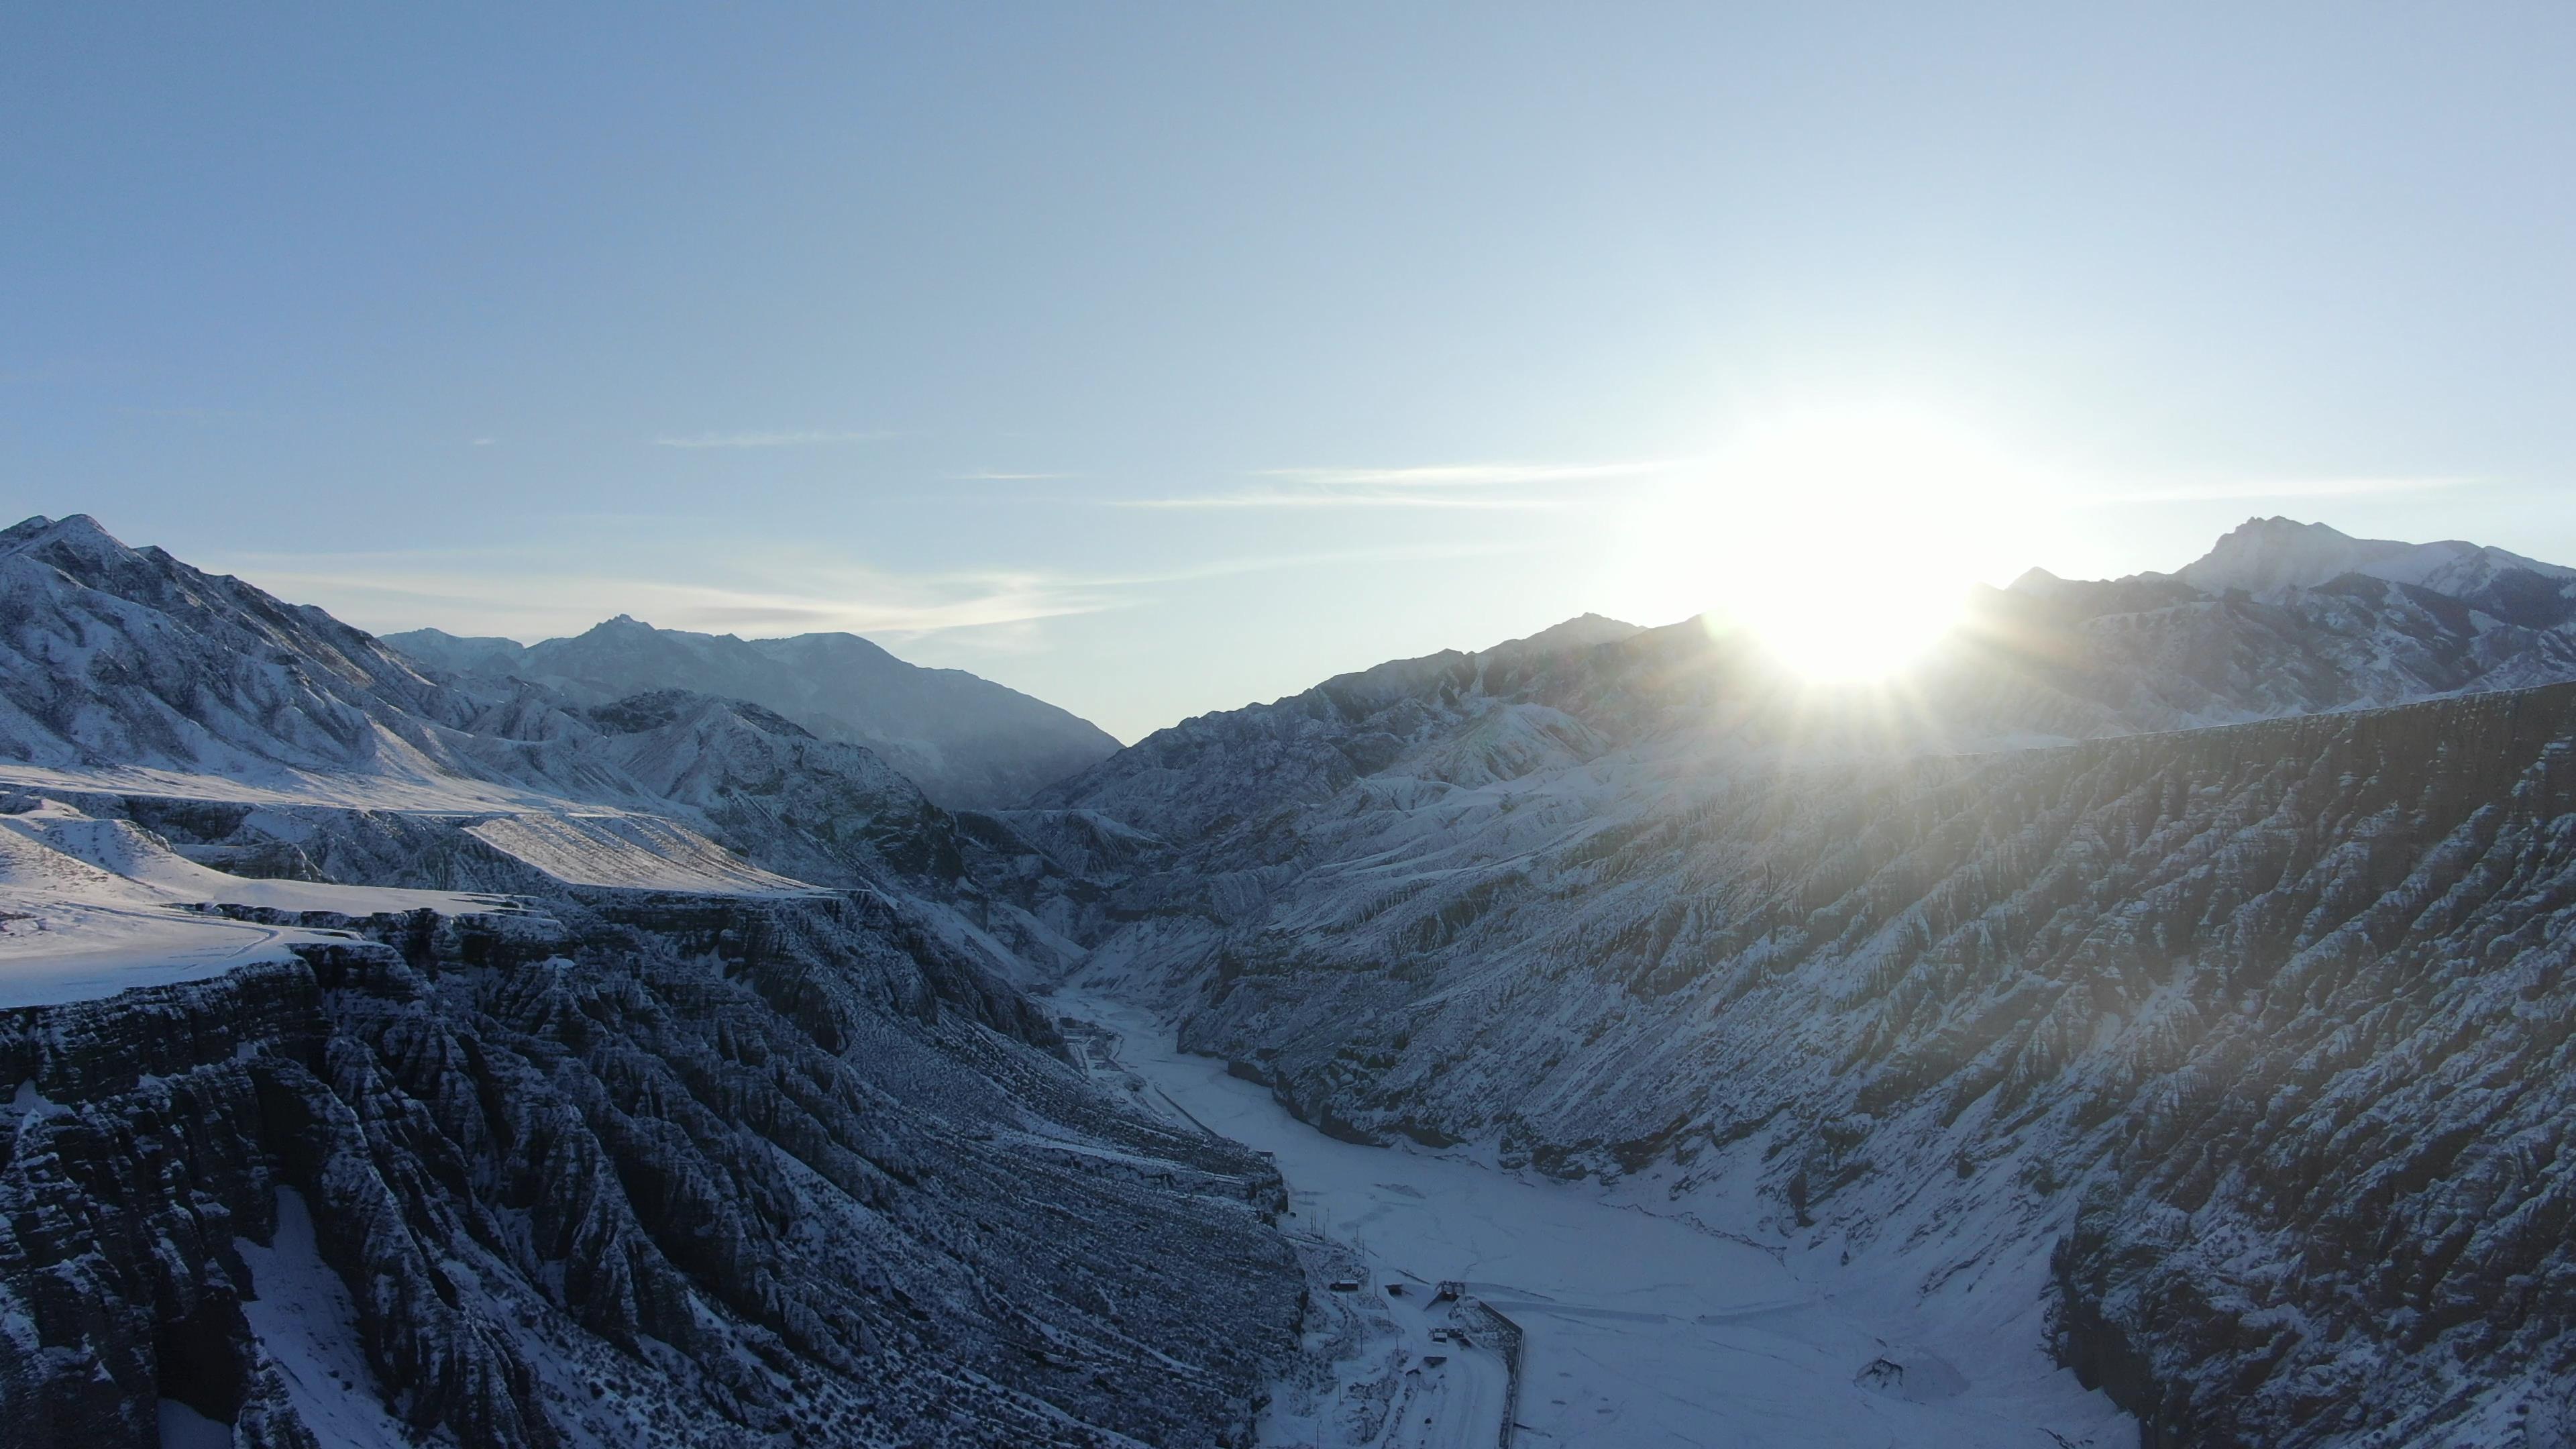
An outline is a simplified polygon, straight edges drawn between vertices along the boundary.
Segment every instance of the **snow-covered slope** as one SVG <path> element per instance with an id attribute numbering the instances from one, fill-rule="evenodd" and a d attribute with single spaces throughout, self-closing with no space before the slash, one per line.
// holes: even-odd
<path id="1" fill-rule="evenodd" d="M 1241 1061 L 1302 1115 L 1342 1135 L 1473 1145 L 1551 1174 L 1627 1184 L 1651 1201 L 1915 1286 L 1929 1311 L 1963 1290 L 2056 1304 L 2065 1355 L 2175 1443 L 2344 1443 L 2391 1424 L 2435 1442 L 2486 1443 L 2471 1426 L 2574 1380 L 2570 1239 L 2552 1226 L 2576 1197 L 2568 974 L 2576 907 L 2576 685 L 2368 712 L 1941 761 L 1896 756 L 1710 774 L 1692 766 L 1571 772 L 1404 805 L 1353 793 L 1173 877 L 1130 882 L 1092 968 L 1185 1012 L 1184 1044 Z"/>
<path id="2" fill-rule="evenodd" d="M 184 858 L 164 839 L 126 819 L 95 819 L 61 802 L 21 796 L 0 817 L 0 1010 L 88 999 L 139 987 L 222 975 L 248 963 L 292 960 L 289 945 L 326 939 L 326 933 L 242 921 L 192 907 L 233 904 L 268 911 L 362 916 L 427 910 L 460 917 L 519 911 L 504 897 L 435 891 L 373 888 L 299 880 L 243 879 Z"/>
<path id="3" fill-rule="evenodd" d="M 1983 598 L 1962 641 L 1888 689 L 1815 691 L 1777 672 L 1753 645 L 1688 625 L 1504 660 L 1495 650 L 1387 664 L 1267 706 L 1185 721 L 1051 791 L 1012 821 L 1022 840 L 1100 881 L 1088 977 L 1178 1013 L 1187 1045 L 1228 1057 L 1329 1133 L 1441 1146 L 1603 1187 L 1902 1289 L 1973 1364 L 1979 1334 L 2034 1335 L 2044 1306 L 2054 1351 L 2140 1416 L 2150 1444 L 2559 1444 L 2576 1417 L 2576 1307 L 2567 972 L 2576 953 L 2576 684 L 2557 570 L 2491 567 L 2355 573 L 2218 594 L 2163 574 L 2097 584 L 2043 579 Z"/>
<path id="4" fill-rule="evenodd" d="M 641 693 L 676 689 L 756 703 L 794 720 L 820 736 L 866 746 L 916 782 L 932 799 L 949 808 L 991 808 L 1017 804 L 1037 789 L 1105 758 L 1119 748 L 1116 739 L 1066 711 L 962 671 L 911 666 L 857 635 L 833 633 L 755 640 L 655 628 L 621 615 L 580 635 L 523 647 L 505 639 L 461 638 L 430 628 L 387 636 L 385 642 L 419 662 L 454 674 L 533 680 L 582 703 L 602 703 Z"/>
<path id="5" fill-rule="evenodd" d="M 907 779 L 863 747 L 821 739 L 756 704 L 671 691 L 586 706 L 524 681 L 426 676 L 403 658 L 319 610 L 287 605 L 234 578 L 205 575 L 157 549 L 129 550 L 85 517 L 27 521 L 0 539 L 0 780 L 59 795 L 255 803 L 277 808 L 237 822 L 237 834 L 190 833 L 190 845 L 241 849 L 301 844 L 314 825 L 313 809 L 434 818 L 568 882 L 659 889 L 762 890 L 859 884 L 938 895 L 963 878 L 953 823 Z"/>
<path id="6" fill-rule="evenodd" d="M 866 748 L 818 737 L 760 705 L 670 689 L 588 705 L 522 681 L 430 677 L 337 620 L 116 540 L 83 517 L 0 533 L 0 1082 L 0 1439 L 41 1449 L 213 1439 L 245 1449 L 618 1446 L 1239 1444 L 1294 1337 L 1303 1274 L 1277 1232 L 1278 1175 L 1241 1148 L 1163 1124 L 1090 1083 L 1015 979 L 1067 942 L 972 878 L 978 839 Z M 1007 883 L 1031 893 L 1050 873 L 1013 866 Z"/>
<path id="7" fill-rule="evenodd" d="M 358 632 L 67 519 L 0 534 L 0 941 L 21 1009 L 0 1011 L 0 1079 L 24 1081 L 0 1201 L 0 1409 L 66 1443 L 151 1441 L 146 1390 L 248 1444 L 307 1445 L 307 1428 L 509 1444 L 1237 1442 L 1292 1336 L 1297 1269 L 1264 1223 L 1280 1188 L 1259 1162 L 1103 1097 L 1012 977 L 1080 956 L 1085 988 L 1153 1003 L 1308 1123 L 1558 1179 L 1777 1252 L 1796 1278 L 1927 1336 L 1920 1389 L 1991 1407 L 2023 1401 L 2040 1343 L 2138 1416 L 2149 1444 L 2560 1444 L 2576 1424 L 2572 965 L 2576 965 L 2576 576 L 2493 550 L 2377 544 L 2255 524 L 2184 573 L 1988 591 L 1953 644 L 1887 687 L 1814 689 L 1741 637 L 1588 618 L 1491 649 L 1383 664 L 1270 705 L 1187 720 L 1004 811 L 949 813 L 889 762 L 764 700 L 417 669 Z M 623 622 L 606 646 L 742 653 Z M 1861 1426 L 1883 1381 L 1834 1399 Z M 95 972 L 47 936 L 96 941 Z"/>

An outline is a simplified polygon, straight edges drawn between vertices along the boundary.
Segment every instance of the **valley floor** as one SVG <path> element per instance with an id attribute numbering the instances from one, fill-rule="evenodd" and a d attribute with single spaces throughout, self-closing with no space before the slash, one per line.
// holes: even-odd
<path id="1" fill-rule="evenodd" d="M 1503 1387 L 1499 1355 L 1429 1339 L 1449 1311 L 1430 1297 L 1444 1279 L 1517 1323 L 1526 1334 L 1514 1444 L 1716 1449 L 1720 1446 L 2126 1446 L 2136 1430 L 2113 1406 L 2045 1363 L 2038 1343 L 1953 1345 L 1932 1353 L 1917 1325 L 1850 1303 L 1890 1297 L 1756 1246 L 1607 1199 L 1594 1188 L 1529 1180 L 1454 1155 L 1343 1143 L 1295 1119 L 1260 1085 L 1228 1075 L 1224 1062 L 1179 1052 L 1170 1031 L 1149 1013 L 1092 989 L 1068 986 L 1053 998 L 1058 1011 L 1099 1031 L 1078 1035 L 1095 1066 L 1148 1106 L 1274 1155 L 1293 1195 L 1289 1230 L 1308 1236 L 1310 1267 L 1357 1277 L 1359 1292 L 1339 1295 L 1319 1282 L 1309 1339 L 1337 1357 L 1331 1384 L 1282 1387 L 1265 1426 L 1265 1445 L 1343 1447 L 1498 1443 Z"/>

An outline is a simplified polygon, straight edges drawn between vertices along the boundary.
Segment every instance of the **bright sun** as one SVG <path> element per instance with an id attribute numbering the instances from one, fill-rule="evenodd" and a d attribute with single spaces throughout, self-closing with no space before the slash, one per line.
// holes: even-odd
<path id="1" fill-rule="evenodd" d="M 1967 429 L 1919 412 L 1879 409 L 1798 414 L 1746 429 L 1677 483 L 1653 516 L 1641 563 L 1688 610 L 1704 610 L 1713 629 L 1746 629 L 1797 671 L 1819 681 L 1857 681 L 1882 677 L 1916 658 L 1956 622 L 1968 589 L 2019 532 L 2026 502 L 2024 474 L 2006 456 Z"/>

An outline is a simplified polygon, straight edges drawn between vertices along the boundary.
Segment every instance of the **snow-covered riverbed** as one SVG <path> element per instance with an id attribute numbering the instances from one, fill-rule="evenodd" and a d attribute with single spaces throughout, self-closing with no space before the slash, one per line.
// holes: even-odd
<path id="1" fill-rule="evenodd" d="M 1850 1306 L 1888 1295 L 1811 1281 L 1766 1250 L 1605 1200 L 1594 1190 L 1515 1177 L 1453 1156 L 1340 1142 L 1294 1119 L 1259 1085 L 1230 1076 L 1220 1061 L 1178 1053 L 1169 1030 L 1143 1011 L 1098 993 L 1069 987 L 1055 998 L 1058 1010 L 1114 1031 L 1118 1064 L 1145 1080 L 1147 1102 L 1275 1156 L 1293 1194 L 1290 1227 L 1347 1243 L 1367 1265 L 1370 1292 L 1406 1342 L 1373 1344 L 1370 1361 L 1344 1366 L 1344 1388 L 1358 1388 L 1446 1346 L 1428 1341 L 1427 1285 L 1453 1279 L 1526 1330 L 1517 1444 L 1604 1446 L 2000 1446 L 2127 1445 L 2136 1431 L 2108 1403 L 2042 1363 L 2035 1343 L 1997 1363 L 1989 1346 L 1943 1354 L 1919 1342 L 1920 1325 L 1889 1321 Z M 1267 1443 L 1340 1445 L 1493 1444 L 1500 1423 L 1486 1360 L 1458 1356 L 1419 1378 L 1410 1411 L 1357 1442 L 1329 1401 L 1304 1411 L 1285 1394 Z M 1389 1282 L 1410 1285 L 1398 1298 L 1383 1297 Z"/>

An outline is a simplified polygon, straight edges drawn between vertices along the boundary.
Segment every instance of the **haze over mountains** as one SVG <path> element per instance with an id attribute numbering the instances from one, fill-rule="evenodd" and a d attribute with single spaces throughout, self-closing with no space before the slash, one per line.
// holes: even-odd
<path id="1" fill-rule="evenodd" d="M 1383 1442 L 1420 1402 L 1422 1368 L 1330 1290 L 1350 1245 L 1282 1214 L 1296 1183 L 1147 1093 L 1075 1000 L 1115 992 L 1333 1136 L 1450 1156 L 1755 1243 L 1810 1291 L 1744 1322 L 1670 1322 L 1724 1362 L 1772 1362 L 1905 1443 L 2078 1442 L 2099 1432 L 2106 1393 L 2150 1444 L 2562 1444 L 2576 1428 L 2576 571 L 2466 544 L 2381 544 L 2282 519 L 2252 520 L 2176 573 L 1981 591 L 1952 641 L 1885 686 L 1816 688 L 1740 634 L 1585 617 L 1495 648 L 1379 664 L 1272 703 L 1194 717 L 1122 750 L 1065 713 L 965 675 L 915 669 L 846 634 L 757 642 L 612 622 L 531 648 L 419 631 L 384 641 L 71 517 L 0 532 L 0 1072 L 19 1086 L 0 1195 L 0 1413 L 47 1445 L 147 1444 L 205 1423 L 243 1444 L 1251 1444 L 1287 1409 L 1336 1442 Z M 1522 1374 L 1582 1374 L 1565 1333 L 1654 1316 L 1519 1296 Z M 1577 1396 L 1528 1393 L 1521 1422 L 1584 1443 Z M 1823 1324 L 1862 1303 L 1885 1341 L 1848 1364 Z"/>
<path id="2" fill-rule="evenodd" d="M 417 662 L 464 676 L 530 679 L 581 703 L 601 703 L 647 691 L 674 688 L 761 704 L 824 737 L 866 746 L 949 808 L 986 808 L 1016 803 L 1038 788 L 1106 757 L 1119 747 L 1116 739 L 1068 712 L 962 671 L 913 667 L 858 636 L 838 632 L 756 640 L 657 629 L 621 614 L 578 636 L 527 646 L 502 638 L 459 638 L 431 628 L 387 635 L 383 642 Z"/>

